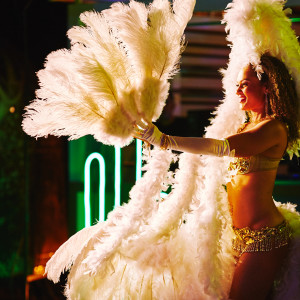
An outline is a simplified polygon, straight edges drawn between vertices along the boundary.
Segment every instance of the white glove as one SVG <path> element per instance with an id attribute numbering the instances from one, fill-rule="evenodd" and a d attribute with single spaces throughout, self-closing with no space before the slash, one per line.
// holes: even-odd
<path id="1" fill-rule="evenodd" d="M 147 124 L 141 123 L 138 124 L 140 125 L 135 125 L 133 136 L 155 146 L 159 146 L 160 148 L 165 150 L 168 149 L 172 149 L 172 148 L 177 146 L 177 144 L 174 138 L 167 135 L 163 133 L 152 123 Z"/>
<path id="2" fill-rule="evenodd" d="M 176 137 L 167 135 L 161 132 L 155 125 L 151 123 L 147 124 L 143 123 L 138 124 L 140 125 L 135 125 L 133 136 L 155 146 L 159 146 L 160 148 L 165 150 L 168 149 L 191 153 L 195 154 L 210 155 L 222 157 L 223 156 L 231 156 L 230 146 L 227 139 L 222 140 L 210 138 L 190 137 Z"/>

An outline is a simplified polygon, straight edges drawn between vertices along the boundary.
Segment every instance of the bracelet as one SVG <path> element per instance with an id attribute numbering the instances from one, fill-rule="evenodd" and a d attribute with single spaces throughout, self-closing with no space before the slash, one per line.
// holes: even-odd
<path id="1" fill-rule="evenodd" d="M 177 146 L 178 146 L 176 141 L 175 141 L 174 137 L 167 135 L 163 133 L 162 134 L 162 135 L 160 139 L 160 148 L 163 150 L 171 149 L 171 150 L 175 148 L 177 148 Z"/>

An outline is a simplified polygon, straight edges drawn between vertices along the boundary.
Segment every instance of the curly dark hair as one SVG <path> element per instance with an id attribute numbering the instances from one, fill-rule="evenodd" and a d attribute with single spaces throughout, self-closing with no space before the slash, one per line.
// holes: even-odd
<path id="1" fill-rule="evenodd" d="M 268 91 L 267 97 L 268 101 L 266 109 L 266 114 L 285 123 L 288 129 L 288 148 L 292 147 L 300 137 L 300 125 L 299 118 L 300 120 L 299 104 L 295 84 L 288 70 L 283 62 L 275 57 L 271 56 L 268 54 L 263 54 L 261 57 L 261 65 L 264 72 L 261 75 L 261 82 L 267 85 L 266 86 Z"/>

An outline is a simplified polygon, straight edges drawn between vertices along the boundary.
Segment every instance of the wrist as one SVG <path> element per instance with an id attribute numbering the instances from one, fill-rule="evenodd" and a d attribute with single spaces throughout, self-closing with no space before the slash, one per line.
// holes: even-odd
<path id="1" fill-rule="evenodd" d="M 172 136 L 167 135 L 163 133 L 162 134 L 160 142 L 160 148 L 164 150 L 170 149 L 171 150 L 176 150 L 177 148 L 177 143 L 174 137 Z"/>

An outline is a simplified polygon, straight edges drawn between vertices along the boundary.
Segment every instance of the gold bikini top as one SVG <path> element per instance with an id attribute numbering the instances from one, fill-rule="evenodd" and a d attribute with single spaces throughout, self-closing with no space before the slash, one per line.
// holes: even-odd
<path id="1" fill-rule="evenodd" d="M 260 155 L 253 155 L 255 156 L 245 157 L 235 157 L 233 161 L 229 164 L 228 170 L 233 174 L 231 175 L 240 174 L 247 174 L 252 172 L 261 171 L 272 170 L 277 169 L 278 166 L 281 159 L 275 158 L 271 158 Z"/>

